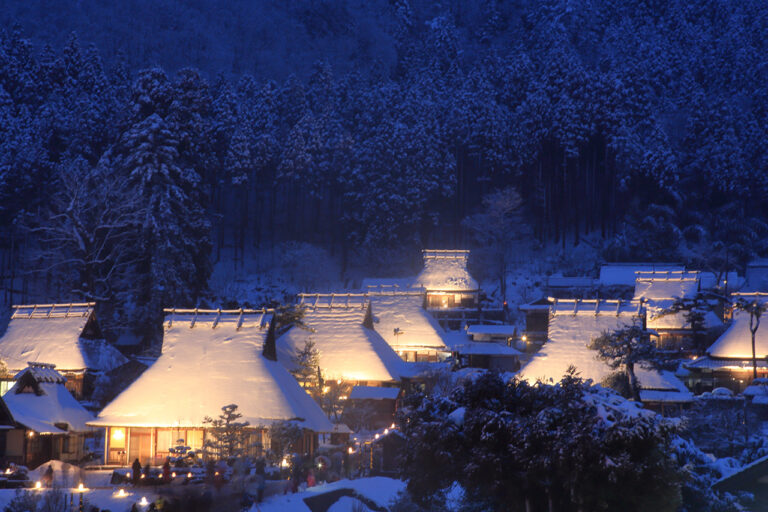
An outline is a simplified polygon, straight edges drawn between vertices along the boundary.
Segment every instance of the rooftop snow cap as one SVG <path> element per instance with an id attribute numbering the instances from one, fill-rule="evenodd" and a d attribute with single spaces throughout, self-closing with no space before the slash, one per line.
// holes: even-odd
<path id="1" fill-rule="evenodd" d="M 590 343 L 605 332 L 610 332 L 639 323 L 642 312 L 642 303 L 636 300 L 630 301 L 608 300 L 581 300 L 551 299 L 548 340 L 541 349 L 519 373 L 520 378 L 534 383 L 538 378 L 545 382 L 559 382 L 571 364 L 575 367 L 580 377 L 599 383 L 614 371 L 604 362 L 597 357 L 597 352 L 588 348 Z M 658 372 L 654 370 L 637 367 L 636 373 L 642 390 L 657 391 L 646 395 L 652 401 L 679 401 L 683 387 L 679 380 L 670 372 Z M 659 396 L 661 392 L 672 393 Z"/>
<path id="2" fill-rule="evenodd" d="M 640 271 L 636 271 L 636 275 L 634 299 L 658 300 L 684 298 L 693 298 L 699 290 L 700 276 L 699 272 L 693 271 L 654 271 L 650 272 Z"/>
<path id="3" fill-rule="evenodd" d="M 374 324 L 374 328 L 394 350 L 404 350 L 425 349 L 441 351 L 448 351 L 444 338 L 445 332 L 436 320 L 423 308 L 424 294 L 418 291 L 399 291 L 392 289 L 388 291 L 369 291 L 368 296 L 370 301 Z"/>
<path id="4" fill-rule="evenodd" d="M 428 291 L 477 291 L 479 287 L 478 282 L 468 273 L 467 266 L 470 250 L 423 250 L 424 268 L 414 282 L 414 287 L 422 287 Z"/>
<path id="5" fill-rule="evenodd" d="M 54 364 L 32 363 L 16 376 L 16 382 L 2 398 L 6 405 L 14 421 L 29 429 L 41 434 L 61 434 L 74 431 L 80 432 L 89 430 L 86 423 L 94 418 L 71 394 L 65 387 L 66 379 L 54 369 Z M 34 388 L 34 392 L 25 392 L 30 387 Z"/>
<path id="6" fill-rule="evenodd" d="M 203 427 L 205 416 L 216 417 L 226 404 L 237 404 L 243 420 L 254 426 L 268 426 L 276 421 L 296 419 L 302 427 L 319 432 L 331 432 L 332 426 L 321 409 L 280 363 L 262 357 L 262 350 L 272 319 L 272 312 L 263 310 L 192 310 L 170 309 L 166 311 L 162 356 L 130 386 L 105 408 L 91 425 L 105 426 L 168 427 Z"/>
<path id="7" fill-rule="evenodd" d="M 289 369 L 295 366 L 294 357 L 311 339 L 319 353 L 319 366 L 324 378 L 357 381 L 397 382 L 411 374 L 407 366 L 380 335 L 374 330 L 368 298 L 365 294 L 308 294 L 300 296 L 300 305 L 304 310 L 302 325 L 293 327 L 277 340 L 278 360 Z"/>
<path id="8" fill-rule="evenodd" d="M 18 371 L 26 368 L 28 362 L 43 362 L 55 364 L 61 371 L 90 369 L 107 371 L 122 365 L 128 361 L 116 349 L 103 340 L 94 313 L 94 303 L 72 303 L 68 304 L 14 305 L 14 310 L 7 330 L 0 340 L 0 358 L 5 361 L 9 369 Z"/>
<path id="9" fill-rule="evenodd" d="M 726 331 L 707 349 L 707 353 L 710 357 L 728 359 L 752 359 L 752 353 L 750 323 L 750 313 L 737 309 L 733 313 L 733 321 Z M 762 324 L 756 332 L 755 341 L 755 352 L 757 360 L 764 360 L 768 355 L 768 330 Z M 734 298 L 749 301 L 753 300 L 763 304 L 768 300 L 768 294 L 762 293 L 753 293 L 751 294 L 733 294 Z"/>

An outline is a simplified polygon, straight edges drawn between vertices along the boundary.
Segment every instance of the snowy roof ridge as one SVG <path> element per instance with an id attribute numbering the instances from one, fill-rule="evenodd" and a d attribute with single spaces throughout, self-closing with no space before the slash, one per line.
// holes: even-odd
<path id="1" fill-rule="evenodd" d="M 636 281 L 668 280 L 681 281 L 695 281 L 700 279 L 700 271 L 692 271 L 688 270 L 676 271 L 671 271 L 667 270 L 663 271 L 655 271 L 657 270 L 649 271 L 641 270 L 639 271 L 635 271 Z"/>
<path id="2" fill-rule="evenodd" d="M 590 314 L 595 316 L 602 315 L 613 315 L 617 316 L 629 314 L 638 315 L 642 313 L 642 301 L 634 299 L 630 300 L 618 299 L 560 299 L 552 297 L 547 297 L 550 302 L 550 312 L 553 316 L 558 314 L 585 315 Z"/>
<path id="3" fill-rule="evenodd" d="M 44 382 L 62 384 L 66 383 L 66 379 L 62 374 L 55 370 L 56 364 L 35 362 L 28 362 L 28 367 L 22 370 L 15 375 L 14 380 L 19 380 L 21 376 L 27 373 L 31 374 L 34 379 L 38 382 Z"/>
<path id="4" fill-rule="evenodd" d="M 384 296 L 423 296 L 424 292 L 423 288 L 419 289 L 405 289 L 397 287 L 391 287 L 383 285 L 369 287 L 366 295 L 371 297 Z M 378 287 L 378 290 L 373 289 Z"/>
<path id="5" fill-rule="evenodd" d="M 436 249 L 424 249 L 422 252 L 424 260 L 431 259 L 468 259 L 471 250 L 456 249 L 454 250 Z"/>
<path id="6" fill-rule="evenodd" d="M 368 305 L 368 298 L 366 293 L 299 293 L 299 306 L 312 310 L 324 309 L 325 310 L 341 309 L 345 310 L 354 309 L 365 309 Z"/>
<path id="7" fill-rule="evenodd" d="M 11 319 L 23 319 L 60 318 L 88 317 L 93 311 L 95 306 L 95 302 L 87 302 L 83 303 L 62 303 L 40 304 L 12 305 L 13 313 Z"/>
<path id="8" fill-rule="evenodd" d="M 768 299 L 768 292 L 762 292 L 754 291 L 752 292 L 734 292 L 730 294 L 734 297 L 753 298 L 758 299 Z"/>
<path id="9" fill-rule="evenodd" d="M 243 308 L 237 309 L 206 309 L 194 308 L 190 309 L 176 308 L 165 308 L 167 323 L 167 328 L 171 328 L 175 322 L 190 322 L 189 328 L 193 328 L 198 325 L 202 324 L 206 325 L 210 322 L 210 326 L 213 330 L 220 324 L 236 323 L 238 331 L 246 320 L 250 322 L 252 317 L 257 317 L 255 323 L 261 327 L 266 327 L 275 313 L 275 309 L 247 309 Z"/>

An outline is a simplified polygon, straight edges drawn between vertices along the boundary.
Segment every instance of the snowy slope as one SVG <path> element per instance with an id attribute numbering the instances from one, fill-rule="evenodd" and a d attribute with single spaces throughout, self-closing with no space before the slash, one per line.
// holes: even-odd
<path id="1" fill-rule="evenodd" d="M 256 313 L 244 315 L 242 326 L 238 329 L 236 314 L 225 317 L 214 327 L 215 318 L 198 318 L 192 328 L 192 315 L 170 315 L 166 318 L 162 354 L 154 364 L 101 412 L 92 425 L 149 426 L 202 426 L 205 416 L 217 417 L 224 405 L 237 404 L 244 420 L 254 426 L 267 425 L 277 420 L 303 418 L 304 427 L 317 431 L 330 431 L 333 427 L 320 408 L 279 363 L 265 359 L 261 354 L 271 316 Z"/>

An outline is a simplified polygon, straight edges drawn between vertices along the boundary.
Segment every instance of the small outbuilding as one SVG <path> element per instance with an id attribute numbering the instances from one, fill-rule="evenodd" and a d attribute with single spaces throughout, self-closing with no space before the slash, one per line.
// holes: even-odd
<path id="1" fill-rule="evenodd" d="M 84 454 L 84 439 L 94 431 L 85 424 L 94 418 L 72 395 L 66 387 L 66 379 L 52 364 L 38 363 L 29 363 L 28 367 L 17 375 L 15 384 L 2 398 L 1 421 L 7 428 L 0 430 L 0 457 L 5 461 L 35 467 L 51 459 L 74 463 L 82 462 Z"/>
<path id="2" fill-rule="evenodd" d="M 364 423 L 367 430 L 386 428 L 393 423 L 397 407 L 397 401 L 401 394 L 400 388 L 384 387 L 354 386 L 351 391 L 345 407 L 344 416 L 353 424 Z"/>

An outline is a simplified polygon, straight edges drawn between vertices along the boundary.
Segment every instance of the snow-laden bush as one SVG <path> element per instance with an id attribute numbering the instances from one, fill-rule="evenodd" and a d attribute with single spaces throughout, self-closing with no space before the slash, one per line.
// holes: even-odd
<path id="1" fill-rule="evenodd" d="M 465 491 L 465 506 L 483 506 L 489 510 L 637 510 L 676 511 L 682 506 L 692 510 L 688 503 L 712 481 L 698 472 L 698 466 L 689 467 L 690 449 L 678 457 L 676 447 L 685 446 L 677 435 L 679 421 L 666 419 L 600 386 L 593 386 L 568 373 L 557 385 L 534 384 L 514 380 L 506 382 L 495 374 L 487 373 L 478 378 L 461 382 L 449 396 L 410 395 L 405 399 L 399 421 L 407 440 L 400 473 L 407 482 L 411 501 L 427 510 L 444 505 L 445 491 L 458 483 Z M 696 500 L 696 510 L 722 510 L 720 506 L 731 502 L 718 496 L 709 509 Z M 408 510 L 407 501 L 402 499 L 403 510 Z"/>

